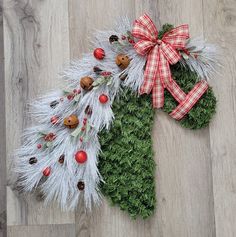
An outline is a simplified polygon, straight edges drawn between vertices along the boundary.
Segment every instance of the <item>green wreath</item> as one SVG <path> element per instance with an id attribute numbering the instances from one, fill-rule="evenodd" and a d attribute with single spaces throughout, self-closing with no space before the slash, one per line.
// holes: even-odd
<path id="1" fill-rule="evenodd" d="M 109 131 L 105 130 L 100 134 L 101 141 L 102 153 L 99 159 L 99 169 L 104 180 L 101 187 L 103 194 L 109 198 L 112 203 L 119 205 L 121 209 L 126 211 L 133 217 L 141 216 L 142 218 L 146 218 L 154 212 L 155 206 L 155 181 L 154 176 L 155 164 L 153 156 L 151 132 L 154 118 L 154 111 L 151 107 L 151 100 L 149 95 L 137 97 L 127 89 L 121 98 L 113 104 L 113 109 L 115 116 L 115 120 L 112 127 Z M 180 121 L 180 125 L 186 128 L 195 129 L 206 127 L 214 114 L 216 110 L 216 99 L 211 87 L 207 91 L 184 118 Z M 177 64 L 171 68 L 173 76 L 184 92 L 188 93 L 198 81 L 197 75 L 189 69 Z M 169 113 L 177 106 L 177 103 L 168 91 L 165 91 L 165 103 L 162 111 Z"/>
<path id="2" fill-rule="evenodd" d="M 63 73 L 63 77 L 67 83 L 67 88 L 62 91 L 55 91 L 33 102 L 30 112 L 37 123 L 24 131 L 22 146 L 15 152 L 14 167 L 18 178 L 17 183 L 25 192 L 34 191 L 37 187 L 42 191 L 46 203 L 57 200 L 63 210 L 75 210 L 82 195 L 86 209 L 91 210 L 93 205 L 101 203 L 99 187 L 112 204 L 117 205 L 134 218 L 140 217 L 147 218 L 154 212 L 156 203 L 154 174 L 155 170 L 154 153 L 152 147 L 152 129 L 155 113 L 152 107 L 161 108 L 165 112 L 170 113 L 173 118 L 178 119 L 181 126 L 191 129 L 199 129 L 207 126 L 215 112 L 216 104 L 216 99 L 212 90 L 204 80 L 199 83 L 199 78 L 204 79 L 212 78 L 219 65 L 216 47 L 199 40 L 189 38 L 188 25 L 183 25 L 172 29 L 173 25 L 165 24 L 157 37 L 158 31 L 148 14 L 144 14 L 134 22 L 133 29 L 128 19 L 124 18 L 120 20 L 117 28 L 112 31 L 97 32 L 94 52 L 84 55 L 82 59 L 75 62 Z M 144 87 L 145 92 L 153 92 L 156 100 L 152 101 L 151 96 L 147 95 L 137 96 L 139 89 Z M 164 107 L 162 103 L 163 99 L 162 88 L 166 88 L 176 97 L 178 103 L 166 89 L 164 93 Z M 109 131 L 104 129 L 111 127 Z"/>

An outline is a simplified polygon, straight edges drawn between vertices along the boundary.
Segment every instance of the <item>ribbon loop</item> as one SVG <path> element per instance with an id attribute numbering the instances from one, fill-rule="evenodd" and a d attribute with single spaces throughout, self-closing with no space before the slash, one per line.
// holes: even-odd
<path id="1" fill-rule="evenodd" d="M 147 14 L 142 15 L 139 19 L 135 20 L 135 23 L 132 32 L 133 36 L 140 39 L 144 40 L 155 41 L 158 37 L 158 32 L 155 26 L 155 25 Z"/>
<path id="2" fill-rule="evenodd" d="M 165 33 L 162 39 L 158 39 L 158 31 L 154 24 L 148 15 L 146 13 L 134 22 L 134 26 L 132 32 L 133 36 L 140 40 L 134 45 L 134 48 L 138 54 L 143 55 L 141 56 L 147 55 L 147 61 L 146 68 L 144 74 L 144 80 L 142 85 L 140 89 L 140 94 L 146 93 L 150 93 L 152 90 L 153 98 L 153 107 L 158 108 L 162 107 L 164 102 L 164 95 L 163 91 L 167 86 L 167 85 L 172 83 L 173 79 L 172 78 L 169 64 L 174 64 L 178 62 L 181 57 L 176 49 L 181 49 L 185 47 L 185 42 L 188 37 L 189 39 L 188 25 L 182 25 L 173 29 L 169 32 Z M 159 79 L 161 83 L 155 82 Z M 162 89 L 159 88 L 162 86 Z M 160 93 L 162 94 L 155 94 Z"/>

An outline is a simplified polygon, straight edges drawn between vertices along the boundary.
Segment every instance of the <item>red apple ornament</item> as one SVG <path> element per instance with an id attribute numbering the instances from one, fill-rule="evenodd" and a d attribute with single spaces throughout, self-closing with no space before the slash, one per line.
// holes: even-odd
<path id="1" fill-rule="evenodd" d="M 80 164 L 82 164 L 86 162 L 87 160 L 87 153 L 85 151 L 81 150 L 77 152 L 76 152 L 75 156 L 75 160 Z"/>
<path id="2" fill-rule="evenodd" d="M 102 60 L 105 56 L 105 51 L 101 48 L 96 48 L 93 53 L 95 58 L 99 60 Z"/>
<path id="3" fill-rule="evenodd" d="M 107 103 L 108 100 L 108 96 L 104 94 L 101 94 L 99 97 L 99 99 L 100 103 L 104 104 Z"/>

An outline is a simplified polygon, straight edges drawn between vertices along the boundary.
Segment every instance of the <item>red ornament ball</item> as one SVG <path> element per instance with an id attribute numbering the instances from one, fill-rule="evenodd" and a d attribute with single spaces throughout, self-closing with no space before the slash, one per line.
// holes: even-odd
<path id="1" fill-rule="evenodd" d="M 108 96 L 104 94 L 101 94 L 99 97 L 99 99 L 100 103 L 104 104 L 107 103 L 108 100 Z"/>
<path id="2" fill-rule="evenodd" d="M 95 58 L 99 60 L 102 60 L 105 56 L 105 51 L 101 48 L 96 48 L 93 53 Z"/>
<path id="3" fill-rule="evenodd" d="M 85 151 L 81 150 L 77 152 L 76 152 L 75 156 L 75 160 L 80 164 L 85 163 L 87 160 L 87 153 Z"/>
<path id="4" fill-rule="evenodd" d="M 50 167 L 46 167 L 43 171 L 43 175 L 45 176 L 49 176 L 51 172 L 51 168 Z"/>

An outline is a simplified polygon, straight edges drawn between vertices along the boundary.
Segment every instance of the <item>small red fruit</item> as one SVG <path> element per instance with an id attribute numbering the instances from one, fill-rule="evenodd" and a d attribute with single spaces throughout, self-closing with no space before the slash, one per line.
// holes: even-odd
<path id="1" fill-rule="evenodd" d="M 134 44 L 136 42 L 132 39 L 130 39 L 128 40 L 130 44 Z"/>
<path id="2" fill-rule="evenodd" d="M 73 95 L 69 94 L 67 97 L 68 100 L 71 100 L 75 97 Z"/>
<path id="3" fill-rule="evenodd" d="M 99 60 L 102 60 L 105 56 L 105 51 L 101 48 L 96 48 L 93 53 L 95 58 Z"/>
<path id="4" fill-rule="evenodd" d="M 43 171 L 43 175 L 45 176 L 49 176 L 51 172 L 51 168 L 50 167 L 46 167 Z"/>
<path id="5" fill-rule="evenodd" d="M 123 40 L 127 39 L 125 38 L 127 37 L 123 35 L 121 38 Z"/>
<path id="6" fill-rule="evenodd" d="M 83 137 L 80 137 L 80 142 L 83 142 Z"/>
<path id="7" fill-rule="evenodd" d="M 82 150 L 78 151 L 75 155 L 75 160 L 80 164 L 85 163 L 87 160 L 87 153 L 85 151 Z"/>
<path id="8" fill-rule="evenodd" d="M 57 116 L 54 116 L 51 118 L 51 122 L 53 125 L 58 123 L 58 117 Z"/>
<path id="9" fill-rule="evenodd" d="M 99 99 L 100 103 L 104 104 L 107 103 L 108 100 L 108 96 L 104 94 L 101 94 L 99 97 Z"/>
<path id="10" fill-rule="evenodd" d="M 100 74 L 105 77 L 112 75 L 111 74 L 111 72 L 109 72 L 105 71 Z"/>
<path id="11" fill-rule="evenodd" d="M 41 144 L 37 144 L 37 148 L 39 149 L 43 146 Z"/>
<path id="12" fill-rule="evenodd" d="M 56 137 L 57 136 L 53 133 L 49 133 L 45 135 L 44 136 L 44 140 L 47 141 L 53 141 Z"/>
<path id="13" fill-rule="evenodd" d="M 84 118 L 83 121 L 83 125 L 86 125 L 87 122 L 87 118 Z"/>

